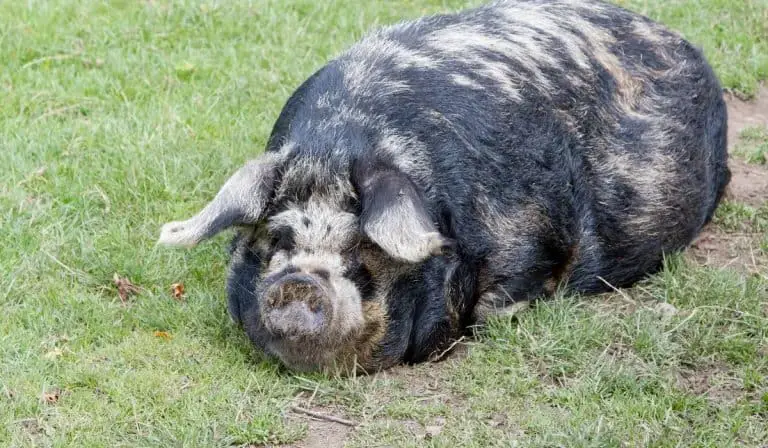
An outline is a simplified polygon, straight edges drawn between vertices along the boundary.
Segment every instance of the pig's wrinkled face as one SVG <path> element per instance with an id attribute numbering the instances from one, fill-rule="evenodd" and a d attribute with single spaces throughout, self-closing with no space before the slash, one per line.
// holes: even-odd
<path id="1" fill-rule="evenodd" d="M 319 336 L 332 324 L 350 328 L 359 326 L 361 295 L 353 283 L 344 276 L 349 255 L 357 241 L 357 218 L 354 214 L 330 208 L 326 203 L 314 201 L 301 208 L 297 206 L 277 214 L 269 219 L 267 227 L 272 241 L 272 255 L 269 259 L 263 277 L 263 295 L 261 302 L 265 324 L 272 332 L 290 339 L 305 336 Z M 345 318 L 346 322 L 334 322 L 334 315 Z M 339 337 L 348 331 L 341 331 Z"/>
<path id="2" fill-rule="evenodd" d="M 261 268 L 255 281 L 253 308 L 245 313 L 243 324 L 252 339 L 277 356 L 287 365 L 300 370 L 312 369 L 318 366 L 344 368 L 345 364 L 362 361 L 352 358 L 367 355 L 360 352 L 362 347 L 371 347 L 382 336 L 385 322 L 373 295 L 373 280 L 361 259 L 361 239 L 358 216 L 329 200 L 314 198 L 303 204 L 294 204 L 268 218 L 260 234 L 249 244 L 260 248 Z M 238 259 L 234 259 L 232 269 L 237 270 Z"/>
<path id="3" fill-rule="evenodd" d="M 384 336 L 387 324 L 387 285 L 394 276 L 441 252 L 451 242 L 440 234 L 425 206 L 421 193 L 407 177 L 395 169 L 378 167 L 377 163 L 363 162 L 349 172 L 330 176 L 314 176 L 319 171 L 316 160 L 281 162 L 284 155 L 268 153 L 237 171 L 224 185 L 213 200 L 192 218 L 163 225 L 159 242 L 166 245 L 191 247 L 229 227 L 241 227 L 233 248 L 228 285 L 230 311 L 256 345 L 281 359 L 288 367 L 298 370 L 326 370 L 347 371 L 373 364 L 376 348 Z"/>

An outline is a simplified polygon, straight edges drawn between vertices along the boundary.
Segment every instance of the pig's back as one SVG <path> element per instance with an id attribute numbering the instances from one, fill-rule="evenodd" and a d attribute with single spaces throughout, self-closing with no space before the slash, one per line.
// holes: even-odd
<path id="1" fill-rule="evenodd" d="M 355 157 L 355 151 L 373 151 L 400 167 L 425 191 L 444 230 L 452 234 L 470 256 L 520 252 L 518 269 L 543 257 L 569 257 L 571 285 L 584 291 L 604 289 L 599 276 L 616 286 L 626 285 L 658 267 L 663 254 L 688 245 L 711 215 L 729 178 L 726 162 L 726 111 L 719 82 L 699 52 L 677 35 L 644 18 L 611 5 L 589 1 L 532 0 L 499 2 L 455 15 L 434 16 L 389 27 L 368 36 L 320 71 L 302 92 L 302 106 L 295 110 L 292 133 L 315 134 L 335 157 Z M 355 130 L 365 145 L 348 145 L 350 129 Z"/>

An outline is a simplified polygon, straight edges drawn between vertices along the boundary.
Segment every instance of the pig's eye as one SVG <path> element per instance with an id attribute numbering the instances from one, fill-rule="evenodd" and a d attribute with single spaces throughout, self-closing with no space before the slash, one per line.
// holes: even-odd
<path id="1" fill-rule="evenodd" d="M 292 228 L 286 226 L 282 226 L 275 229 L 270 233 L 271 239 L 270 244 L 275 251 L 290 251 L 295 247 L 294 232 Z"/>

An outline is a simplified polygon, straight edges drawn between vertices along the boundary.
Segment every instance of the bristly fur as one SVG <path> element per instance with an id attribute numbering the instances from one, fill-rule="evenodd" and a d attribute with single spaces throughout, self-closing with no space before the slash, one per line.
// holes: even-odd
<path id="1" fill-rule="evenodd" d="M 631 285 L 661 268 L 663 256 L 685 248 L 711 218 L 730 179 L 726 148 L 727 116 L 721 86 L 701 52 L 678 35 L 640 15 L 597 0 L 520 0 L 495 2 L 459 13 L 430 16 L 376 30 L 309 77 L 289 98 L 273 128 L 266 154 L 240 171 L 196 218 L 166 226 L 161 242 L 192 245 L 228 227 L 242 227 L 233 243 L 228 290 L 230 311 L 256 345 L 297 369 L 377 370 L 402 362 L 420 362 L 446 347 L 470 325 L 479 324 L 519 303 L 551 295 L 558 288 L 589 294 Z M 284 321 L 267 322 L 266 291 L 288 272 L 305 274 L 314 280 L 312 310 L 324 307 L 322 334 L 291 342 L 269 330 Z"/>

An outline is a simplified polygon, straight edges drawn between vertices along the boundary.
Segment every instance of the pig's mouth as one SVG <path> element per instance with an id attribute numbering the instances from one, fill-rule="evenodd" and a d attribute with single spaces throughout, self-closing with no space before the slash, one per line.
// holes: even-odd
<path id="1" fill-rule="evenodd" d="M 278 309 L 273 309 L 264 315 L 264 326 L 275 339 L 281 339 L 290 342 L 300 342 L 320 338 L 325 327 L 325 311 L 321 308 L 316 311 L 311 310 L 309 306 L 302 302 L 295 302 Z"/>
<path id="2" fill-rule="evenodd" d="M 266 345 L 267 351 L 279 358 L 284 365 L 294 370 L 307 372 L 318 371 L 333 365 L 342 346 L 341 342 L 328 340 L 322 328 L 315 330 L 315 326 L 305 324 L 301 332 L 289 334 L 277 334 L 271 333 L 271 338 Z"/>

